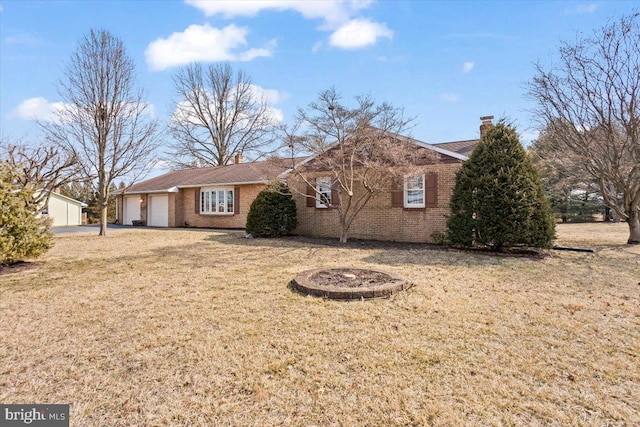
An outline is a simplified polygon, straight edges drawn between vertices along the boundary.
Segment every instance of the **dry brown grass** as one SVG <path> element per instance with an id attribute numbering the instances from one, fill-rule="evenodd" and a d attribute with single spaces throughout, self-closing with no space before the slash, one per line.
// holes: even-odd
<path id="1" fill-rule="evenodd" d="M 560 225 L 558 244 L 596 248 L 595 254 L 552 251 L 545 259 L 498 257 L 414 246 L 354 245 L 347 248 L 297 240 L 244 240 L 241 233 L 204 231 L 135 229 L 113 231 L 105 238 L 84 234 L 57 236 L 55 246 L 35 269 L 0 276 L 0 403 L 70 403 L 72 426 L 232 425 L 237 426 L 295 425 L 313 426 L 504 425 L 621 425 L 640 425 L 640 247 L 625 247 L 626 225 Z M 385 270 L 402 275 L 417 286 L 387 299 L 343 303 L 302 296 L 287 289 L 287 282 L 304 269 L 347 265 Z"/>

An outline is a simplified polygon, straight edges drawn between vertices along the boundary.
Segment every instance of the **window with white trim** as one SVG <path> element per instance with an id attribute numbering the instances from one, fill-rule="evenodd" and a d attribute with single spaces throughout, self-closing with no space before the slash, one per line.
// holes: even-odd
<path id="1" fill-rule="evenodd" d="M 331 183 L 331 177 L 320 177 L 316 179 L 316 190 L 317 194 L 316 205 L 317 208 L 325 208 L 332 203 L 331 196 L 332 196 Z"/>
<path id="2" fill-rule="evenodd" d="M 234 188 L 213 188 L 211 189 L 202 189 L 200 193 L 200 214 L 207 214 L 216 215 L 223 214 L 234 214 Z"/>
<path id="3" fill-rule="evenodd" d="M 423 174 L 419 176 L 405 177 L 404 184 L 404 208 L 425 208 L 425 178 Z"/>

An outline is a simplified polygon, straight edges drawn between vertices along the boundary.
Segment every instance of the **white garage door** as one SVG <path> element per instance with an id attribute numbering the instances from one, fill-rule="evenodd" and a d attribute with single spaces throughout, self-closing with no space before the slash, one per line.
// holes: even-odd
<path id="1" fill-rule="evenodd" d="M 124 212 L 123 214 L 124 218 L 123 225 L 132 225 L 132 221 L 140 219 L 140 196 L 128 196 L 124 198 Z"/>
<path id="2" fill-rule="evenodd" d="M 168 227 L 168 198 L 167 194 L 162 196 L 151 196 L 149 206 L 150 204 L 149 224 L 150 226 L 161 227 Z"/>

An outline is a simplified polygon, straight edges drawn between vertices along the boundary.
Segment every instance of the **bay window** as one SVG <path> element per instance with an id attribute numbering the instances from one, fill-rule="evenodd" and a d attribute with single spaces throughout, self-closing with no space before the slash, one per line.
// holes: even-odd
<path id="1" fill-rule="evenodd" d="M 214 215 L 219 214 L 234 214 L 234 188 L 212 188 L 210 189 L 202 189 L 200 192 L 200 214 L 210 214 Z"/>

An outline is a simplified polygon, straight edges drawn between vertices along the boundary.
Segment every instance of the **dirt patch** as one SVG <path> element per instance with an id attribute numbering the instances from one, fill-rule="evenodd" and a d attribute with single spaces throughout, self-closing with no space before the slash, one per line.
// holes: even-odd
<path id="1" fill-rule="evenodd" d="M 345 268 L 343 269 L 334 269 L 321 271 L 311 276 L 310 279 L 319 286 L 330 286 L 350 288 L 367 287 L 381 285 L 395 280 L 390 275 L 378 271 L 359 269 L 351 269 Z"/>
<path id="2" fill-rule="evenodd" d="M 34 269 L 38 267 L 39 263 L 20 261 L 15 263 L 6 265 L 0 265 L 0 275 L 13 274 Z"/>

